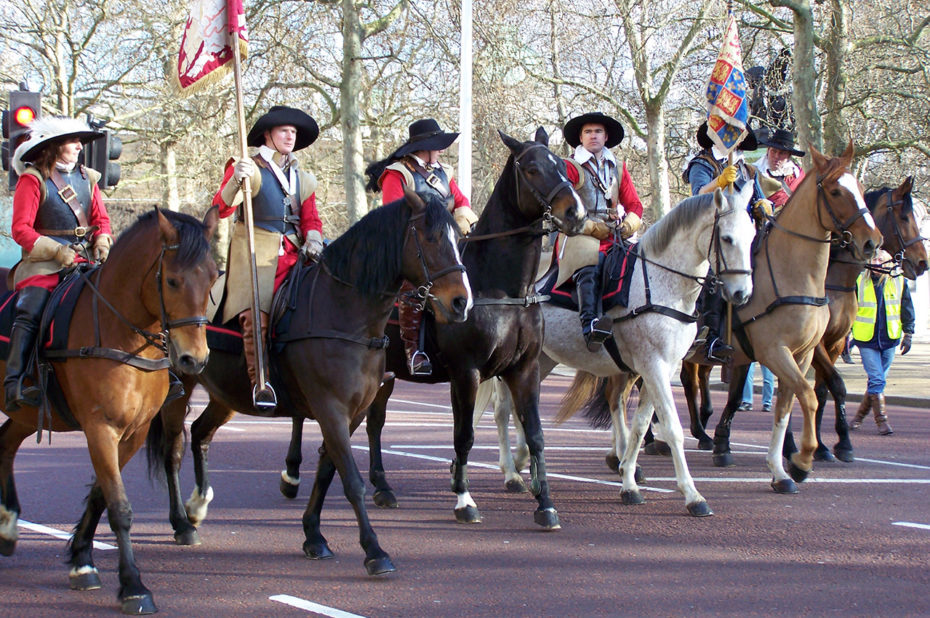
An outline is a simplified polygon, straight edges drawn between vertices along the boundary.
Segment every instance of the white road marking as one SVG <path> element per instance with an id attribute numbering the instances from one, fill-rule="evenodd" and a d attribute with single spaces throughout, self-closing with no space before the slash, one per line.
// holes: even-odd
<path id="1" fill-rule="evenodd" d="M 911 522 L 892 522 L 892 525 L 896 525 L 898 526 L 915 528 L 923 530 L 930 530 L 930 525 Z"/>
<path id="2" fill-rule="evenodd" d="M 70 533 L 64 532 L 54 528 L 30 522 L 20 519 L 18 522 L 19 527 L 55 537 L 66 541 L 71 539 L 73 535 Z M 94 540 L 93 545 L 94 549 L 105 550 L 116 550 L 116 546 Z"/>
<path id="3" fill-rule="evenodd" d="M 302 599 L 294 596 L 281 594 L 270 596 L 269 600 L 298 608 L 334 618 L 364 618 L 363 616 L 333 608 Z"/>

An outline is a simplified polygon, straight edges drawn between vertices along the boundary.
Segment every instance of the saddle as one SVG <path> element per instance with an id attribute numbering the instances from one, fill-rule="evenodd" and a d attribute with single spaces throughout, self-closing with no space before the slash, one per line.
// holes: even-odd
<path id="1" fill-rule="evenodd" d="M 637 258 L 636 245 L 623 243 L 614 245 L 608 250 L 600 269 L 600 295 L 603 313 L 614 307 L 628 307 L 632 276 Z M 554 287 L 559 275 L 557 263 L 541 278 L 536 287 L 539 294 L 547 294 L 551 296 L 550 303 L 556 306 L 576 311 L 579 307 L 574 281 L 570 278 L 559 287 Z"/>

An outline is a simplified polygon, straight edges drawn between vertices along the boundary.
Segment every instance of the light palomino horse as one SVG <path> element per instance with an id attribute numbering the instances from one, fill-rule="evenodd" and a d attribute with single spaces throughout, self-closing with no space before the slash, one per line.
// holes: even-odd
<path id="1" fill-rule="evenodd" d="M 632 431 L 621 461 L 623 480 L 622 502 L 633 505 L 643 501 L 634 477 L 640 441 L 654 409 L 672 447 L 678 489 L 684 495 L 687 509 L 694 516 L 712 515 L 712 511 L 694 485 L 685 461 L 682 431 L 671 390 L 671 375 L 697 335 L 693 311 L 709 266 L 713 268 L 727 298 L 737 304 L 745 303 L 752 291 L 750 271 L 750 248 L 755 229 L 746 211 L 753 187 L 748 184 L 741 193 L 694 196 L 683 201 L 646 232 L 636 248 L 638 256 L 632 276 L 628 307 L 614 307 L 607 314 L 614 319 L 613 336 L 624 363 L 643 378 L 644 383 Z M 558 362 L 600 377 L 618 374 L 618 366 L 606 349 L 593 353 L 587 350 L 575 312 L 546 303 L 542 308 L 546 326 L 539 374 L 544 378 Z M 482 402 L 488 400 L 494 382 L 483 384 Z"/>

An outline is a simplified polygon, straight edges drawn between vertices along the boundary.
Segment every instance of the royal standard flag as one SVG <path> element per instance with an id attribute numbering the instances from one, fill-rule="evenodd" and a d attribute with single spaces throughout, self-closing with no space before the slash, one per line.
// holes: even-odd
<path id="1" fill-rule="evenodd" d="M 746 94 L 747 87 L 742 66 L 741 49 L 735 17 L 731 14 L 728 20 L 722 47 L 709 80 L 706 92 L 708 115 L 708 135 L 721 150 L 727 153 L 732 152 L 748 133 L 747 126 L 749 112 Z"/>

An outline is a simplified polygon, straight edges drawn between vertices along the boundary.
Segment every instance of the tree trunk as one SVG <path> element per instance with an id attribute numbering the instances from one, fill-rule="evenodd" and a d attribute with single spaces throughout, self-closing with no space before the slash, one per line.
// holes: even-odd
<path id="1" fill-rule="evenodd" d="M 833 11 L 832 27 L 825 47 L 827 84 L 825 91 L 823 144 L 826 154 L 836 154 L 842 152 L 845 148 L 849 138 L 849 132 L 842 109 L 846 102 L 846 61 L 849 44 L 849 35 L 846 17 L 846 7 L 843 0 L 831 0 Z"/>
<path id="2" fill-rule="evenodd" d="M 647 145 L 647 161 L 650 185 L 653 189 L 650 202 L 648 208 L 651 213 L 653 220 L 657 220 L 666 214 L 670 209 L 670 196 L 667 161 L 665 157 L 666 147 L 665 139 L 666 127 L 664 112 L 664 107 L 662 101 L 654 101 L 646 103 L 645 110 L 647 129 L 646 141 Z"/>
<path id="3" fill-rule="evenodd" d="M 180 204 L 178 185 L 177 164 L 175 145 L 173 142 L 162 142 L 161 149 L 162 173 L 165 179 L 163 187 L 162 204 L 170 211 L 179 212 Z"/>
<path id="4" fill-rule="evenodd" d="M 794 15 L 794 44 L 792 79 L 793 88 L 792 99 L 796 122 L 799 143 L 802 149 L 812 146 L 819 150 L 823 149 L 822 140 L 821 120 L 817 106 L 816 77 L 816 70 L 814 58 L 814 20 L 810 0 L 770 0 L 772 6 L 789 7 Z M 810 167 L 810 153 L 805 158 L 805 167 Z"/>
<path id="5" fill-rule="evenodd" d="M 365 197 L 364 166 L 359 104 L 362 79 L 361 54 L 363 31 L 358 12 L 353 0 L 343 0 L 342 5 L 344 51 L 340 95 L 341 119 L 344 148 L 343 154 L 345 193 L 349 223 L 353 224 L 367 213 L 367 202 Z"/>

